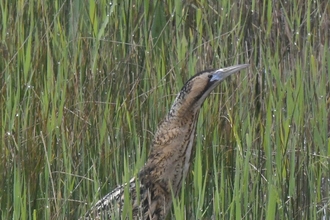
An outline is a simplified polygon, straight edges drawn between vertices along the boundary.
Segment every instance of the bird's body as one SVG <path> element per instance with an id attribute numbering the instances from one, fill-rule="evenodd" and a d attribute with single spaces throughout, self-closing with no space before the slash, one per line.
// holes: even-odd
<path id="1" fill-rule="evenodd" d="M 153 140 L 150 154 L 145 165 L 140 171 L 137 178 L 132 178 L 129 183 L 118 187 L 96 203 L 85 216 L 85 219 L 111 219 L 116 215 L 121 217 L 124 200 L 125 185 L 129 192 L 133 215 L 133 219 L 145 219 L 156 220 L 164 219 L 171 208 L 172 202 L 172 195 L 177 196 L 188 172 L 194 146 L 196 129 L 198 119 L 199 111 L 205 99 L 216 86 L 226 77 L 248 66 L 248 64 L 242 64 L 222 69 L 205 71 L 197 74 L 187 81 L 177 96 L 169 112 L 164 119 L 159 125 Z M 139 189 L 138 194 L 136 189 Z"/>

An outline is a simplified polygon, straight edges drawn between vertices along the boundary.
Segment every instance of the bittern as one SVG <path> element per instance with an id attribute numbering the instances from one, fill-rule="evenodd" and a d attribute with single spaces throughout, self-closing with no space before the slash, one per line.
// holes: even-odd
<path id="1" fill-rule="evenodd" d="M 241 70 L 249 66 L 248 64 L 241 64 L 230 67 L 212 70 L 208 70 L 198 73 L 188 80 L 178 94 L 170 110 L 158 127 L 153 140 L 150 153 L 144 166 L 139 172 L 136 178 L 132 178 L 129 183 L 119 186 L 96 203 L 85 216 L 85 219 L 111 219 L 115 216 L 121 216 L 123 209 L 125 199 L 124 190 L 127 186 L 129 198 L 133 208 L 132 212 L 134 219 L 141 219 L 156 220 L 165 219 L 171 207 L 172 201 L 172 196 L 178 196 L 183 182 L 188 172 L 194 147 L 196 128 L 200 109 L 204 101 L 215 87 L 228 76 Z"/>

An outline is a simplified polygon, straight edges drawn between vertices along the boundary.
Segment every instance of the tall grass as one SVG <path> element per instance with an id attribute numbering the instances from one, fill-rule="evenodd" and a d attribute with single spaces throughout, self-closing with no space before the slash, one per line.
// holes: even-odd
<path id="1" fill-rule="evenodd" d="M 254 0 L 249 3 L 225 0 L 219 1 L 80 1 L 76 0 L 34 1 L 0 1 L 1 19 L 0 58 L 0 147 L 0 172 L 0 219 L 77 219 L 96 201 L 116 186 L 128 181 L 143 166 L 149 151 L 153 135 L 158 123 L 169 109 L 176 94 L 186 80 L 198 71 L 241 63 L 250 63 L 251 67 L 225 81 L 206 101 L 200 113 L 194 160 L 180 196 L 174 200 L 171 219 L 329 219 L 330 151 L 329 81 L 330 73 L 329 35 L 330 7 L 328 1 L 264 1 Z"/>

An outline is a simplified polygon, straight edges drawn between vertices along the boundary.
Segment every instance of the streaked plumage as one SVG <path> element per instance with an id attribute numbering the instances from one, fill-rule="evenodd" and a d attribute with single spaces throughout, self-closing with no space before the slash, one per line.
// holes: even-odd
<path id="1" fill-rule="evenodd" d="M 189 169 L 192 152 L 194 147 L 196 128 L 200 108 L 206 98 L 215 87 L 228 76 L 241 70 L 248 67 L 248 63 L 215 70 L 209 70 L 198 73 L 187 81 L 177 96 L 169 112 L 164 119 L 159 125 L 152 143 L 151 152 L 144 167 L 140 171 L 137 178 L 131 178 L 128 188 L 133 208 L 133 213 L 134 219 L 151 219 L 155 220 L 164 219 L 170 210 L 172 203 L 172 191 L 177 197 Z M 125 184 L 116 188 L 102 199 L 97 202 L 85 216 L 85 219 L 113 219 L 115 215 L 120 216 L 124 202 L 124 192 Z M 136 183 L 139 183 L 139 194 L 136 193 Z"/>

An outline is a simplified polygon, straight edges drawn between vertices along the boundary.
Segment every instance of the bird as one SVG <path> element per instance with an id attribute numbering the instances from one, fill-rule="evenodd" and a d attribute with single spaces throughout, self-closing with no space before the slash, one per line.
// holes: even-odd
<path id="1" fill-rule="evenodd" d="M 177 95 L 169 111 L 163 120 L 159 124 L 155 134 L 150 148 L 150 152 L 146 162 L 136 176 L 132 178 L 129 182 L 118 187 L 106 195 L 92 206 L 82 219 L 88 220 L 103 219 L 127 219 L 123 213 L 123 208 L 125 200 L 125 195 L 129 195 L 129 201 L 132 206 L 132 211 L 133 219 L 156 220 L 164 220 L 171 209 L 173 196 L 177 197 L 188 173 L 194 149 L 196 134 L 196 127 L 200 110 L 205 100 L 214 89 L 227 77 L 249 66 L 249 64 L 240 64 L 224 68 L 207 70 L 198 73 L 191 77 L 183 86 L 181 90 Z M 126 187 L 128 193 L 125 194 Z"/>

